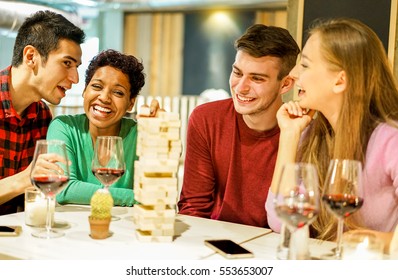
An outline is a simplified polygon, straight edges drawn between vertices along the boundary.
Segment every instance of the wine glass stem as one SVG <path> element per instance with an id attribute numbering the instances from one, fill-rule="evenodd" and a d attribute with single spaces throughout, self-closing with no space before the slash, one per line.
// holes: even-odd
<path id="1" fill-rule="evenodd" d="M 52 228 L 52 224 L 53 222 L 52 220 L 53 216 L 51 212 L 51 207 L 53 204 L 53 200 L 55 199 L 51 196 L 48 196 L 47 199 L 47 204 L 46 221 L 46 229 L 47 233 L 51 233 L 50 232 Z"/>
<path id="2" fill-rule="evenodd" d="M 337 258 L 341 258 L 342 256 L 342 239 L 344 224 L 344 219 L 342 218 L 338 218 L 337 238 L 336 242 L 337 242 L 336 250 L 335 251 L 335 255 Z"/>

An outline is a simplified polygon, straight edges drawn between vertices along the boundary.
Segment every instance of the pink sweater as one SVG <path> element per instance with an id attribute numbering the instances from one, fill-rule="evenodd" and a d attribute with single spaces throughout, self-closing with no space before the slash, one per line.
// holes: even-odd
<path id="1" fill-rule="evenodd" d="M 232 99 L 207 103 L 196 107 L 190 117 L 187 136 L 186 157 L 184 167 L 184 179 L 180 199 L 178 203 L 179 213 L 255 226 L 268 227 L 267 216 L 264 207 L 271 181 L 275 164 L 279 140 L 279 127 L 265 132 L 257 132 L 247 127 L 243 120 L 242 116 L 235 111 Z"/>
<path id="2" fill-rule="evenodd" d="M 362 196 L 364 199 L 364 204 L 357 214 L 360 214 L 364 222 L 364 226 L 370 229 L 387 232 L 393 231 L 398 223 L 398 129 L 385 124 L 380 124 L 372 134 L 368 144 L 363 175 L 363 183 Z M 268 221 L 271 228 L 276 232 L 280 232 L 280 222 L 276 215 L 273 205 L 274 194 L 269 192 L 265 207 L 268 214 Z"/>

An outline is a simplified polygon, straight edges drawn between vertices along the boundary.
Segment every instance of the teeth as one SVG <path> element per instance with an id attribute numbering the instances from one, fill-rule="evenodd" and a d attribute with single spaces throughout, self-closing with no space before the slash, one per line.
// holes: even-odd
<path id="1" fill-rule="evenodd" d="M 94 109 L 99 111 L 108 113 L 112 111 L 111 110 L 106 108 L 104 108 L 100 106 L 96 105 L 95 107 L 94 105 Z"/>
<path id="2" fill-rule="evenodd" d="M 246 101 L 247 102 L 252 100 L 255 98 L 248 98 L 238 95 L 237 94 L 238 99 L 242 101 Z"/>

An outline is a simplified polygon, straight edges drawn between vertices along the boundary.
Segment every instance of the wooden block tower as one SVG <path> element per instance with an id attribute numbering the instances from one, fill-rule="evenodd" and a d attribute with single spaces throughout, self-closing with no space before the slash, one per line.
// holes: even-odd
<path id="1" fill-rule="evenodd" d="M 177 175 L 182 147 L 180 136 L 180 130 L 181 122 L 178 113 L 164 112 L 159 112 L 158 117 L 152 118 L 142 117 L 138 119 L 138 130 L 137 153 L 139 158 L 135 163 L 134 188 L 135 200 L 140 203 L 134 206 L 134 218 L 137 238 L 141 241 L 150 242 L 170 242 L 173 240 L 177 198 L 178 194 L 178 188 Z"/>

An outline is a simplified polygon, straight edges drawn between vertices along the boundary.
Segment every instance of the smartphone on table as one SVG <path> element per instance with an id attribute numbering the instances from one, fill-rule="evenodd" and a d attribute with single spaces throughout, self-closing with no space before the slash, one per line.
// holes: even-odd
<path id="1" fill-rule="evenodd" d="M 0 237 L 3 236 L 19 236 L 22 231 L 22 227 L 20 226 L 0 226 Z"/>
<path id="2" fill-rule="evenodd" d="M 231 240 L 227 239 L 219 239 L 215 240 L 206 240 L 204 241 L 205 245 L 209 247 L 226 258 L 232 259 L 237 258 L 249 258 L 254 257 L 253 253 L 240 245 Z"/>

